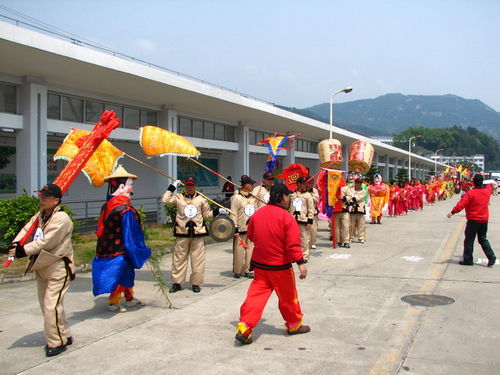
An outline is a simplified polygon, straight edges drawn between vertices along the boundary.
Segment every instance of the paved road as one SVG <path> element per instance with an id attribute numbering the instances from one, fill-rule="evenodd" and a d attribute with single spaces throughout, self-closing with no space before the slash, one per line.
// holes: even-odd
<path id="1" fill-rule="evenodd" d="M 254 344 L 242 347 L 234 343 L 234 327 L 250 281 L 231 277 L 232 256 L 228 243 L 209 245 L 206 283 L 200 294 L 193 294 L 189 288 L 171 296 L 179 310 L 165 309 L 158 297 L 147 269 L 137 272 L 136 294 L 148 304 L 121 314 L 107 312 L 105 297 L 92 297 L 90 274 L 79 275 L 67 295 L 65 304 L 75 343 L 62 355 L 48 359 L 43 352 L 42 319 L 37 302 L 34 281 L 0 285 L 0 374 L 138 374 L 385 374 L 498 374 L 500 362 L 498 354 L 500 323 L 497 318 L 500 312 L 500 265 L 489 269 L 482 263 L 471 267 L 459 266 L 465 220 L 463 213 L 448 220 L 445 215 L 457 201 L 457 197 L 397 219 L 385 219 L 383 225 L 368 225 L 367 244 L 354 243 L 350 249 L 332 249 L 327 240 L 326 226 L 320 233 L 319 244 L 310 261 L 308 278 L 297 283 L 306 324 L 311 324 L 311 334 L 295 336 L 286 336 L 275 296 L 271 297 L 261 322 L 254 332 Z M 455 299 L 455 303 L 446 306 L 426 307 L 412 306 L 401 301 L 402 296 L 417 293 L 444 295 Z M 489 236 L 493 247 L 499 253 L 500 198 L 493 197 Z M 476 243 L 475 261 L 486 258 Z M 171 259 L 165 258 L 165 273 L 167 277 Z"/>

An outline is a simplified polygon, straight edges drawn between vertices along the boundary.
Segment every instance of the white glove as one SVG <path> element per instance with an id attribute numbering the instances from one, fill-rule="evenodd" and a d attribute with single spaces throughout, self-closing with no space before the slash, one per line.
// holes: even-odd
<path id="1" fill-rule="evenodd" d="M 223 215 L 227 215 L 228 213 L 228 211 L 227 210 L 223 208 L 219 208 L 219 214 Z"/>
<path id="2" fill-rule="evenodd" d="M 179 180 L 175 180 L 177 181 L 174 181 L 172 185 L 176 188 L 178 187 L 178 185 L 182 182 Z"/>

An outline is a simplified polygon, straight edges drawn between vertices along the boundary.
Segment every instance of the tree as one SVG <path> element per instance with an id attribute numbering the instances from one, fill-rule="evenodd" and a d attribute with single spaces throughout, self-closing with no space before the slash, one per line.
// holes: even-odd
<path id="1" fill-rule="evenodd" d="M 365 177 L 366 181 L 371 182 L 369 183 L 373 182 L 373 177 L 375 174 L 380 173 L 379 169 L 377 167 L 376 168 L 374 163 L 372 163 L 370 169 L 365 175 Z"/>
<path id="2" fill-rule="evenodd" d="M 408 170 L 403 168 L 401 170 L 400 168 L 395 178 L 398 183 L 398 184 L 407 182 L 408 180 Z"/>

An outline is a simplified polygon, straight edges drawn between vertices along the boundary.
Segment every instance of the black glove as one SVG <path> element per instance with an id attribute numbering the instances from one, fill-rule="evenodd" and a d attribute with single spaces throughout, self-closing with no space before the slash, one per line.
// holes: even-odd
<path id="1" fill-rule="evenodd" d="M 171 193 L 175 192 L 176 188 L 174 185 L 170 184 L 168 188 L 167 189 L 167 190 L 173 192 Z"/>
<path id="2" fill-rule="evenodd" d="M 15 257 L 18 258 L 22 258 L 27 256 L 27 255 L 24 249 L 24 246 L 19 244 L 19 242 L 18 242 L 11 244 L 14 245 L 15 245 Z"/>
<path id="3" fill-rule="evenodd" d="M 356 202 L 356 198 L 354 197 L 352 197 L 352 201 L 355 202 Z"/>

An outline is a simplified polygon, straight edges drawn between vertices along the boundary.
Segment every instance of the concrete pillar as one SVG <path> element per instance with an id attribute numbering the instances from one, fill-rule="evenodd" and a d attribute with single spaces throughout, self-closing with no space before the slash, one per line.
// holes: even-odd
<path id="1" fill-rule="evenodd" d="M 295 148 L 291 148 L 290 150 L 286 150 L 287 154 L 283 159 L 283 170 L 291 164 L 295 163 Z"/>
<path id="2" fill-rule="evenodd" d="M 345 171 L 348 171 L 348 167 L 349 151 L 349 147 L 346 145 L 342 145 L 342 167 L 341 169 Z"/>
<path id="3" fill-rule="evenodd" d="M 47 183 L 47 88 L 43 84 L 37 83 L 35 78 L 30 77 L 24 77 L 20 91 L 21 103 L 21 112 L 23 116 L 23 129 L 16 133 L 16 159 L 17 193 L 18 195 L 22 194 L 25 189 L 29 195 Z"/>
<path id="4" fill-rule="evenodd" d="M 387 181 L 390 179 L 389 170 L 389 157 L 390 156 L 386 155 L 383 157 L 384 163 L 385 161 L 385 166 L 384 171 L 382 175 L 383 180 Z"/>
<path id="5" fill-rule="evenodd" d="M 238 151 L 235 154 L 234 172 L 230 174 L 234 176 L 249 175 L 249 128 L 239 123 L 239 125 L 236 129 L 236 139 L 239 145 Z"/>

